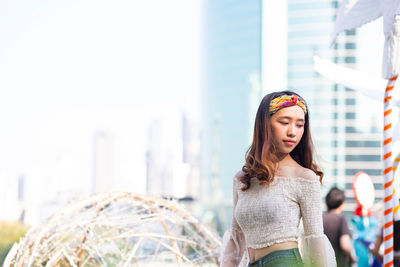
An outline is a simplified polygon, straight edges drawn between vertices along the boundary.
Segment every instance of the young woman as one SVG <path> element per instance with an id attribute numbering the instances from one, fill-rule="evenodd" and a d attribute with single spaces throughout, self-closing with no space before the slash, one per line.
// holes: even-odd
<path id="1" fill-rule="evenodd" d="M 313 160 L 313 146 L 309 126 L 309 113 L 306 103 L 298 94 L 288 91 L 270 93 L 264 97 L 257 111 L 252 145 L 247 152 L 245 164 L 240 172 L 236 174 L 233 180 L 233 216 L 231 229 L 225 233 L 221 254 L 221 266 L 242 266 L 246 264 L 259 267 L 290 266 L 336 266 L 335 255 L 333 249 L 323 231 L 320 186 L 323 174 Z M 298 244 L 300 217 L 303 220 L 304 235 L 300 243 L 300 251 Z"/>

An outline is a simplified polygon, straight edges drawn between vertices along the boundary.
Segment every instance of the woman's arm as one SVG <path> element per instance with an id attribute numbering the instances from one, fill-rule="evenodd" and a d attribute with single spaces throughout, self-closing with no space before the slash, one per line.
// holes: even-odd
<path id="1" fill-rule="evenodd" d="M 242 231 L 236 220 L 234 213 L 238 198 L 238 194 L 237 191 L 238 185 L 237 185 L 240 173 L 238 173 L 233 180 L 233 201 L 232 220 L 232 224 L 231 229 L 225 232 L 223 239 L 221 252 L 220 259 L 220 267 L 234 267 L 238 266 L 242 259 L 244 252 L 246 248 L 246 242 Z"/>

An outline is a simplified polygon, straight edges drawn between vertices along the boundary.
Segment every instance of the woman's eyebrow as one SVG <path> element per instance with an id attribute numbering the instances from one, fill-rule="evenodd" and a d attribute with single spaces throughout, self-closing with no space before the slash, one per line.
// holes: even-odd
<path id="1" fill-rule="evenodd" d="M 306 120 L 302 118 L 298 118 L 296 119 L 290 116 L 281 116 L 277 118 L 280 119 L 286 119 L 300 121 L 304 122 Z"/>

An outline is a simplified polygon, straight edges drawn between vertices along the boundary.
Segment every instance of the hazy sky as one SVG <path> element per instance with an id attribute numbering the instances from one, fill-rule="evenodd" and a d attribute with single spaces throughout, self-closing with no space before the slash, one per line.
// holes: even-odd
<path id="1" fill-rule="evenodd" d="M 147 140 L 147 124 L 155 117 L 176 122 L 180 110 L 185 110 L 194 117 L 198 116 L 200 71 L 200 28 L 201 0 L 151 0 L 141 1 L 127 0 L 105 1 L 94 0 L 48 1 L 17 1 L 5 0 L 0 2 L 0 175 L 11 178 L 21 174 L 27 174 L 33 177 L 46 176 L 44 182 L 56 179 L 60 170 L 65 169 L 73 170 L 66 179 L 74 179 L 78 182 L 87 177 L 91 177 L 93 135 L 95 131 L 105 131 L 114 137 L 118 174 L 125 179 L 131 179 L 132 172 L 137 172 L 137 185 L 141 192 L 144 188 L 144 151 Z"/>
<path id="2" fill-rule="evenodd" d="M 173 147 L 179 136 L 180 111 L 184 110 L 194 119 L 198 119 L 200 104 L 201 18 L 201 0 L 117 0 L 113 1 L 95 0 L 46 1 L 4 0 L 0 3 L 0 203 L 9 203 L 1 195 L 7 189 L 11 180 L 15 181 L 21 175 L 28 177 L 27 185 L 32 195 L 27 197 L 34 200 L 39 196 L 45 196 L 49 199 L 57 198 L 57 189 L 88 191 L 93 173 L 93 139 L 96 132 L 105 132 L 112 140 L 114 174 L 121 189 L 140 192 L 145 191 L 145 151 L 148 140 L 147 133 L 149 124 L 156 120 L 163 120 L 162 141 Z M 382 22 L 373 22 L 359 30 L 359 57 L 376 64 L 359 64 L 361 70 L 379 76 L 381 59 L 370 51 L 381 53 L 383 38 L 371 43 L 369 31 L 379 31 Z M 282 61 L 280 56 L 273 62 Z"/>

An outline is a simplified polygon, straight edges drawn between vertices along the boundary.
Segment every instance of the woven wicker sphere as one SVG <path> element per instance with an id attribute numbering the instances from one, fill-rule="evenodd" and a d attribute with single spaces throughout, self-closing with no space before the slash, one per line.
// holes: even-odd
<path id="1" fill-rule="evenodd" d="M 83 200 L 72 203 L 51 217 L 44 223 L 29 231 L 24 239 L 9 252 L 8 259 L 11 266 L 214 266 L 218 264 L 217 254 L 221 245 L 220 238 L 216 233 L 200 223 L 197 219 L 178 205 L 177 201 L 160 199 L 151 196 L 128 193 L 100 193 Z"/>

